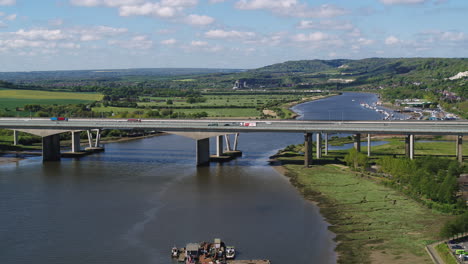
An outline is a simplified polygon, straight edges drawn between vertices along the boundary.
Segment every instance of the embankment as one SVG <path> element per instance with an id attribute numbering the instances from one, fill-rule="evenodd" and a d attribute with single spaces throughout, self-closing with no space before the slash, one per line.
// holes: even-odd
<path id="1" fill-rule="evenodd" d="M 318 204 L 321 213 L 331 225 L 330 230 L 335 233 L 338 244 L 336 250 L 339 256 L 338 263 L 432 263 L 424 249 L 425 245 L 438 239 L 437 235 L 442 225 L 449 217 L 431 211 L 397 191 L 384 186 L 370 176 L 353 172 L 343 165 L 337 164 L 332 157 L 323 161 L 321 165 L 315 165 L 310 168 L 305 168 L 301 163 L 303 159 L 303 155 L 293 155 L 289 152 L 279 154 L 274 156 L 276 163 L 284 174 L 290 178 L 290 182 L 303 194 L 305 198 Z"/>

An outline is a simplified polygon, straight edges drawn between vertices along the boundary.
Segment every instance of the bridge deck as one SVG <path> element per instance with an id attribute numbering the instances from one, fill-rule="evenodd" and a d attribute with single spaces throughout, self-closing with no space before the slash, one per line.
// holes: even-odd
<path id="1" fill-rule="evenodd" d="M 139 129 L 175 132 L 179 131 L 186 132 L 222 132 L 229 133 L 262 132 L 278 132 L 301 133 L 319 132 L 328 133 L 360 133 L 383 134 L 429 134 L 452 135 L 468 135 L 468 121 L 314 121 L 280 120 L 275 121 L 265 120 L 201 120 L 143 119 L 139 122 L 129 121 L 126 119 L 87 119 L 71 118 L 67 121 L 51 121 L 50 119 L 38 118 L 0 118 L 0 128 L 25 130 L 29 129 L 70 131 L 75 130 L 102 129 L 119 129 L 126 130 Z M 245 123 L 250 123 L 252 126 L 244 126 Z"/>

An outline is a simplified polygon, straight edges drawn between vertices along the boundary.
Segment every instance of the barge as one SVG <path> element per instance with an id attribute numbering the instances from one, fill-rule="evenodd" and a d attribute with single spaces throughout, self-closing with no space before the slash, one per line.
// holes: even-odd
<path id="1" fill-rule="evenodd" d="M 268 260 L 234 260 L 236 254 L 235 247 L 231 246 L 226 246 L 224 242 L 221 239 L 217 238 L 212 243 L 208 242 L 194 243 L 189 243 L 183 248 L 178 249 L 176 246 L 171 249 L 171 257 L 179 262 L 187 264 L 268 264 L 272 263 Z"/>

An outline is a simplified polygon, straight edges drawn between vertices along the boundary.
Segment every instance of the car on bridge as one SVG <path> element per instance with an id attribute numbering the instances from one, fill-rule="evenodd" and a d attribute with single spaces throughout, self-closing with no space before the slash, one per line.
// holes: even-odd
<path id="1" fill-rule="evenodd" d="M 50 120 L 53 121 L 68 121 L 68 118 L 64 117 L 51 117 Z"/>

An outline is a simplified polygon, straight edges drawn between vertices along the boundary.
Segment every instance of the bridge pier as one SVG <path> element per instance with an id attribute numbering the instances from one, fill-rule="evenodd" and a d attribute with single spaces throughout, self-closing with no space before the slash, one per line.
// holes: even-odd
<path id="1" fill-rule="evenodd" d="M 17 130 L 13 130 L 13 143 L 15 146 L 18 145 L 18 132 Z"/>
<path id="2" fill-rule="evenodd" d="M 317 159 L 321 158 L 322 156 L 322 136 L 320 132 L 317 132 L 316 135 L 316 155 Z"/>
<path id="3" fill-rule="evenodd" d="M 324 142 L 325 151 L 324 149 L 325 153 L 323 154 L 328 155 L 328 133 L 324 133 L 325 144 Z"/>
<path id="4" fill-rule="evenodd" d="M 463 163 L 463 144 L 462 146 L 463 141 L 463 137 L 462 135 L 458 135 L 456 141 L 456 154 L 458 162 Z"/>
<path id="5" fill-rule="evenodd" d="M 237 151 L 238 143 L 239 133 L 236 133 L 235 135 L 233 147 L 233 151 Z"/>
<path id="6" fill-rule="evenodd" d="M 361 152 L 361 135 L 362 134 L 359 133 L 355 134 L 354 139 L 354 148 L 359 152 Z"/>
<path id="7" fill-rule="evenodd" d="M 216 156 L 219 157 L 223 155 L 223 137 L 221 134 L 220 136 L 216 136 Z"/>
<path id="8" fill-rule="evenodd" d="M 231 151 L 231 148 L 230 135 L 228 134 L 225 135 L 226 151 L 229 152 Z"/>
<path id="9" fill-rule="evenodd" d="M 201 139 L 197 140 L 196 145 L 196 165 L 199 166 L 208 165 L 210 161 L 210 147 L 209 138 L 203 138 L 205 139 Z"/>
<path id="10" fill-rule="evenodd" d="M 412 161 L 414 158 L 414 153 L 415 155 L 414 148 L 415 141 L 414 138 L 414 134 L 410 134 L 409 137 L 409 157 Z"/>
<path id="11" fill-rule="evenodd" d="M 406 135 L 405 140 L 405 155 L 408 159 L 410 156 L 410 136 L 408 135 Z"/>
<path id="12" fill-rule="evenodd" d="M 75 153 L 80 152 L 80 136 L 81 132 L 79 131 L 73 131 L 71 132 L 72 138 L 72 152 Z"/>
<path id="13" fill-rule="evenodd" d="M 371 134 L 368 134 L 367 137 L 367 156 L 370 157 L 371 155 Z"/>
<path id="14" fill-rule="evenodd" d="M 59 133 L 54 135 L 46 136 L 42 138 L 42 150 L 43 162 L 50 161 L 59 161 L 61 156 L 60 151 L 60 137 Z"/>
<path id="15" fill-rule="evenodd" d="M 312 163 L 312 133 L 305 133 L 304 136 L 304 149 L 305 147 L 304 154 L 304 165 L 305 167 L 309 167 Z"/>

